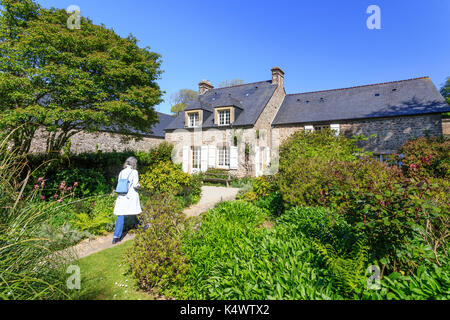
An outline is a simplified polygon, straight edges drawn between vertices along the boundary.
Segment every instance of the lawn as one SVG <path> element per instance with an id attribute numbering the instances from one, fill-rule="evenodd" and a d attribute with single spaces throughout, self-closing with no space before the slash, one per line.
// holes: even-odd
<path id="1" fill-rule="evenodd" d="M 114 247 L 91 255 L 82 259 L 78 260 L 77 264 L 80 268 L 81 272 L 81 290 L 79 295 L 79 299 L 94 300 L 151 300 L 155 298 L 151 295 L 143 292 L 138 289 L 131 274 L 127 272 L 127 267 L 123 261 L 123 257 L 127 249 L 133 245 L 133 239 Z"/>

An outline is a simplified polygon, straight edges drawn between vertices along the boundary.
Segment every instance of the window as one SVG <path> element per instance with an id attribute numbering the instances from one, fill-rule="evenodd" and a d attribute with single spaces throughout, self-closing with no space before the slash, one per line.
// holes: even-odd
<path id="1" fill-rule="evenodd" d="M 199 126 L 199 113 L 197 112 L 193 113 L 189 113 L 188 115 L 189 119 L 188 127 L 195 127 Z"/>
<path id="2" fill-rule="evenodd" d="M 201 163 L 201 147 L 193 147 L 193 160 L 193 169 L 200 169 Z"/>
<path id="3" fill-rule="evenodd" d="M 330 129 L 330 126 L 328 125 L 317 125 L 319 126 L 314 126 L 314 130 L 316 131 L 320 131 L 326 129 Z"/>
<path id="4" fill-rule="evenodd" d="M 222 111 L 218 111 L 219 117 L 219 125 L 229 125 L 230 123 L 230 110 L 220 110 Z"/>
<path id="5" fill-rule="evenodd" d="M 223 147 L 219 149 L 219 166 L 228 167 L 230 166 L 230 151 L 228 148 L 224 147 Z"/>

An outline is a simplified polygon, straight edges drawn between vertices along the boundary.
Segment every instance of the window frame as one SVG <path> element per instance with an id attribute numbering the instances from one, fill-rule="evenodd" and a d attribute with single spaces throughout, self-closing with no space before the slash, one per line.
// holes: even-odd
<path id="1" fill-rule="evenodd" d="M 192 149 L 192 169 L 195 170 L 201 170 L 201 147 L 199 146 L 193 146 Z M 198 151 L 198 157 L 197 155 L 198 160 L 197 165 L 196 167 L 196 155 Z"/>
<path id="2" fill-rule="evenodd" d="M 223 109 L 217 111 L 218 113 L 218 125 L 221 126 L 226 126 L 231 124 L 231 109 Z M 222 123 L 222 121 L 223 119 L 224 123 Z"/>
<path id="3" fill-rule="evenodd" d="M 190 112 L 187 114 L 188 122 L 188 127 L 192 128 L 197 127 L 199 126 L 200 122 L 200 113 L 198 112 Z M 191 116 L 195 118 L 196 116 L 196 118 L 193 124 L 191 122 Z"/>
<path id="4" fill-rule="evenodd" d="M 225 146 L 223 146 L 218 148 L 218 167 L 221 168 L 230 168 L 231 156 L 230 148 Z"/>

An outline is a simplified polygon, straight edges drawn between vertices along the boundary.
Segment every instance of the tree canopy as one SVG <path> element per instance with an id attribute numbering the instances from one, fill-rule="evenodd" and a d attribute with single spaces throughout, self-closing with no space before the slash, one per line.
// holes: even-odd
<path id="1" fill-rule="evenodd" d="M 17 128 L 12 137 L 15 146 L 22 152 L 28 152 L 33 137 L 37 129 L 42 126 L 48 133 L 47 152 L 59 152 L 71 136 L 81 131 L 93 132 L 110 128 L 119 133 L 127 135 L 133 134 L 136 130 L 149 131 L 154 123 L 158 121 L 154 106 L 162 101 L 162 93 L 156 81 L 162 73 L 160 55 L 151 51 L 149 47 L 141 48 L 137 45 L 137 39 L 131 35 L 124 39 L 103 25 L 96 25 L 87 18 L 81 17 L 81 28 L 72 30 L 67 27 L 67 22 L 70 15 L 64 9 L 43 9 L 33 0 L 0 0 L 3 9 L 0 13 L 0 102 L 0 130 L 7 131 Z"/>
<path id="2" fill-rule="evenodd" d="M 177 114 L 183 111 L 189 103 L 194 101 L 198 97 L 198 93 L 196 91 L 188 89 L 182 89 L 177 92 L 171 96 L 171 100 L 172 104 L 171 111 L 173 113 L 177 113 Z"/>
<path id="3" fill-rule="evenodd" d="M 446 81 L 442 87 L 440 91 L 442 95 L 446 100 L 449 105 L 450 103 L 450 77 L 448 77 Z M 443 115 L 446 117 L 450 117 L 450 112 Z"/>

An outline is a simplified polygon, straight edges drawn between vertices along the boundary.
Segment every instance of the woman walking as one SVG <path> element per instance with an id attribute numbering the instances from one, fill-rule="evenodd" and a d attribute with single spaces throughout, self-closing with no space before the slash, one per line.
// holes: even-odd
<path id="1" fill-rule="evenodd" d="M 136 191 L 140 188 L 139 181 L 139 177 L 137 169 L 137 159 L 133 157 L 129 157 L 125 162 L 122 170 L 119 175 L 119 181 L 125 178 L 128 182 L 127 192 L 119 193 L 115 204 L 114 215 L 118 215 L 116 222 L 113 240 L 113 244 L 119 242 L 122 238 L 125 216 L 135 216 L 136 221 L 137 220 L 136 216 L 142 212 L 138 191 Z"/>

